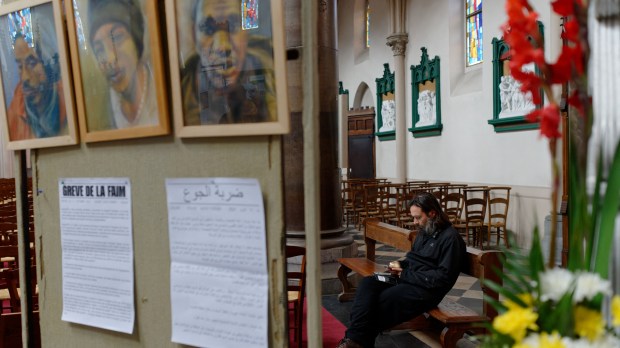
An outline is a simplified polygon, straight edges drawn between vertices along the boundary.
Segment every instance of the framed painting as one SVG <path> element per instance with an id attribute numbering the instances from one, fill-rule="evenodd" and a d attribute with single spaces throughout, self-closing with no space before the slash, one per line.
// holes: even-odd
<path id="1" fill-rule="evenodd" d="M 73 0 L 64 2 L 67 18 L 76 94 L 76 101 L 80 124 L 80 133 L 84 141 L 91 142 L 153 136 L 168 134 L 170 130 L 167 91 L 157 7 L 157 0 Z"/>
<path id="2" fill-rule="evenodd" d="M 412 86 L 412 126 L 409 130 L 415 138 L 441 135 L 443 126 L 441 120 L 440 58 L 437 56 L 429 60 L 426 47 L 421 48 L 422 53 L 420 65 L 415 66 L 411 66 Z"/>
<path id="3" fill-rule="evenodd" d="M 183 137 L 234 136 L 288 133 L 289 129 L 289 114 L 287 100 L 286 65 L 283 28 L 283 0 L 210 0 L 182 1 L 166 0 L 166 11 L 174 124 L 176 136 Z"/>
<path id="4" fill-rule="evenodd" d="M 395 99 L 394 95 L 395 89 L 395 83 L 394 72 L 390 72 L 389 65 L 388 63 L 384 63 L 384 68 L 383 77 L 375 79 L 377 88 L 377 123 L 378 125 L 376 135 L 380 141 L 395 140 L 395 124 L 396 120 L 395 105 Z"/>
<path id="5" fill-rule="evenodd" d="M 78 144 L 73 98 L 73 94 L 60 0 L 24 0 L 9 3 L 0 7 L 0 78 L 0 104 L 3 109 L 1 124 L 7 149 L 17 150 Z"/>
<path id="6" fill-rule="evenodd" d="M 530 92 L 525 93 L 521 91 L 521 83 L 512 77 L 509 66 L 511 57 L 509 56 L 510 46 L 502 39 L 492 38 L 493 56 L 493 118 L 487 122 L 493 126 L 496 132 L 503 132 L 538 129 L 540 124 L 536 122 L 530 122 L 526 120 L 526 115 L 535 109 L 542 107 L 534 104 L 532 96 Z M 529 71 L 540 75 L 539 68 L 532 63 L 523 67 L 523 71 Z M 544 35 L 544 25 L 539 20 L 538 25 L 539 32 Z M 542 88 L 539 92 L 540 96 L 540 100 L 544 100 Z"/>

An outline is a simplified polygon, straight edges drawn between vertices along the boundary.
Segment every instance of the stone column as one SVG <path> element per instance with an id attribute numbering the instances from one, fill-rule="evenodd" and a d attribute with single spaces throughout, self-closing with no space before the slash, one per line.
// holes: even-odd
<path id="1" fill-rule="evenodd" d="M 405 58 L 406 46 L 408 42 L 408 35 L 406 32 L 406 0 L 389 0 L 392 35 L 387 37 L 387 45 L 391 47 L 394 55 L 395 96 L 395 104 L 396 120 L 395 124 L 396 158 L 396 180 L 399 182 L 406 182 L 407 178 L 407 167 L 406 144 L 407 135 L 406 118 L 406 92 L 405 77 L 407 73 L 405 69 Z"/>
<path id="2" fill-rule="evenodd" d="M 291 133 L 284 136 L 285 210 L 288 237 L 301 237 L 305 236 L 303 194 L 303 134 L 301 114 L 303 105 L 303 97 L 301 89 L 302 69 L 302 61 L 300 51 L 304 49 L 319 49 L 319 78 L 320 100 L 319 125 L 321 160 L 320 166 L 321 206 L 321 233 L 326 235 L 343 234 L 340 192 L 340 175 L 338 165 L 338 75 L 336 60 L 337 56 L 335 23 L 336 13 L 336 4 L 334 0 L 316 2 L 319 7 L 318 30 L 318 47 L 303 47 L 301 42 L 300 15 L 301 1 L 285 1 L 286 38 L 289 56 L 298 56 L 296 60 L 289 60 L 288 67 L 289 103 L 291 114 Z"/>
<path id="3" fill-rule="evenodd" d="M 336 36 L 336 0 L 323 0 L 316 2 L 319 7 L 318 18 L 317 47 L 303 47 L 301 40 L 301 0 L 286 0 L 285 5 L 286 42 L 288 61 L 287 65 L 289 104 L 291 120 L 291 132 L 283 137 L 284 179 L 285 188 L 284 193 L 287 244 L 305 246 L 304 197 L 302 108 L 303 110 L 302 75 L 302 49 L 318 49 L 319 69 L 319 109 L 320 173 L 320 212 L 321 254 L 323 287 L 322 292 L 327 294 L 339 292 L 340 288 L 336 273 L 337 267 L 336 258 L 357 256 L 357 246 L 350 234 L 345 234 L 342 218 L 340 186 L 340 172 L 338 164 L 338 80 Z"/>

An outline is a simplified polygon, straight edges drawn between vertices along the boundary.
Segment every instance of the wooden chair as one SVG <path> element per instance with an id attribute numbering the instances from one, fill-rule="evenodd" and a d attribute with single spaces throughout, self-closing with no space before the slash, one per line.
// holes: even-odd
<path id="1" fill-rule="evenodd" d="M 380 221 L 388 223 L 392 219 L 396 218 L 398 211 L 398 189 L 404 185 L 400 184 L 390 184 L 383 184 L 380 193 L 380 199 L 379 197 L 381 212 L 380 218 L 382 220 Z"/>
<path id="2" fill-rule="evenodd" d="M 289 330 L 293 330 L 294 340 L 298 348 L 302 347 L 303 308 L 305 295 L 305 283 L 306 273 L 305 268 L 306 264 L 305 247 L 286 245 L 287 271 L 287 282 L 288 304 L 288 309 L 292 314 L 293 321 L 289 323 Z M 294 268 L 299 262 L 299 269 Z"/>
<path id="3" fill-rule="evenodd" d="M 2 284 L 0 291 L 0 298 L 3 302 L 8 300 L 9 306 L 5 308 L 3 304 L 2 312 L 8 309 L 11 313 L 20 312 L 21 306 L 19 294 L 18 290 L 19 286 L 19 274 L 17 269 L 3 269 L 0 273 L 0 280 Z"/>
<path id="4" fill-rule="evenodd" d="M 466 185 L 460 187 L 452 187 L 448 188 L 444 197 L 443 204 L 443 208 L 449 219 L 452 224 L 457 224 L 461 223 L 462 218 L 462 214 L 465 200 L 463 190 Z"/>
<path id="5" fill-rule="evenodd" d="M 500 238 L 503 238 L 507 249 L 509 246 L 509 242 L 507 234 L 506 225 L 510 196 L 511 187 L 501 187 L 489 187 L 488 190 L 489 194 L 488 209 L 489 209 L 488 214 L 487 242 L 490 243 L 492 233 L 496 235 L 496 243 L 498 246 L 500 242 Z"/>
<path id="6" fill-rule="evenodd" d="M 380 203 L 380 191 L 381 185 L 377 184 L 366 184 L 363 186 L 363 190 L 362 209 L 358 213 L 358 217 L 357 221 L 358 229 L 361 231 L 363 227 L 363 223 L 366 218 L 376 217 L 380 216 L 381 212 Z"/>
<path id="7" fill-rule="evenodd" d="M 488 190 L 486 187 L 482 188 L 471 188 L 469 187 L 464 190 L 464 221 L 453 226 L 462 233 L 468 245 L 476 246 L 483 250 L 483 233 L 487 226 L 485 223 L 488 201 Z"/>
<path id="8" fill-rule="evenodd" d="M 0 246 L 0 301 L 2 301 L 1 313 L 6 311 L 11 312 L 18 311 L 19 303 L 18 296 L 16 290 L 18 286 L 16 283 L 12 283 L 13 279 L 9 279 L 10 274 L 8 272 L 9 270 L 17 267 L 18 255 L 18 246 Z M 3 301 L 7 301 L 7 305 L 5 306 Z"/>
<path id="9" fill-rule="evenodd" d="M 9 300 L 9 306 L 1 308 L 3 312 L 8 309 L 11 312 L 21 312 L 21 304 L 20 299 L 22 293 L 20 289 L 19 268 L 12 268 L 10 269 L 2 269 L 0 272 L 0 300 L 4 301 Z M 31 266 L 30 289 L 32 300 L 33 309 L 38 311 L 38 290 L 36 272 L 36 266 Z"/>

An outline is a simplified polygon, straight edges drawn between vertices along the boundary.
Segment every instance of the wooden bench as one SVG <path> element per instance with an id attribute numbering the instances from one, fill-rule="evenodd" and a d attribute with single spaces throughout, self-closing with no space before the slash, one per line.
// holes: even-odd
<path id="1" fill-rule="evenodd" d="M 482 315 L 471 309 L 445 297 L 437 307 L 418 317 L 397 326 L 391 329 L 428 330 L 439 328 L 441 330 L 440 339 L 442 347 L 450 348 L 455 347 L 456 343 L 466 332 L 483 333 L 484 329 L 479 324 L 492 320 L 497 314 L 496 310 L 483 298 L 483 311 Z M 409 251 L 417 233 L 381 222 L 377 219 L 366 219 L 365 228 L 366 258 L 339 258 L 340 267 L 338 271 L 338 276 L 342 284 L 343 290 L 338 298 L 340 302 L 348 301 L 354 298 L 356 289 L 349 280 L 348 276 L 351 272 L 355 272 L 364 277 L 371 275 L 375 272 L 385 272 L 385 265 L 375 263 L 375 248 L 377 242 L 391 246 L 403 251 Z M 495 267 L 501 269 L 500 256 L 502 252 L 491 250 L 484 251 L 473 248 L 467 247 L 467 256 L 468 261 L 461 271 L 480 280 L 487 279 L 499 283 L 502 279 L 494 272 Z M 483 295 L 497 300 L 499 295 L 480 282 Z"/>

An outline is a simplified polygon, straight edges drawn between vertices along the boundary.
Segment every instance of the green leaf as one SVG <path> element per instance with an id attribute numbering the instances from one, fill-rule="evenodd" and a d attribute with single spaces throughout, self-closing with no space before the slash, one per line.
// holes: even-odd
<path id="1" fill-rule="evenodd" d="M 608 178 L 606 191 L 604 197 L 598 225 L 597 234 L 595 237 L 596 249 L 593 253 L 595 257 L 594 271 L 604 278 L 608 278 L 609 259 L 611 247 L 613 243 L 613 238 L 615 222 L 620 206 L 620 141 L 616 148 L 613 161 L 608 173 Z"/>
<path id="2" fill-rule="evenodd" d="M 525 303 L 518 297 L 516 292 L 506 288 L 494 282 L 490 281 L 485 281 L 486 286 L 493 291 L 497 292 L 505 298 L 513 302 L 525 307 Z M 505 309 L 505 308 L 502 304 L 502 308 L 495 308 L 499 311 Z"/>
<path id="3" fill-rule="evenodd" d="M 554 307 L 550 301 L 541 306 L 538 311 L 539 317 L 539 321 L 538 321 L 541 331 L 549 332 L 558 331 L 559 334 L 563 336 L 571 336 L 573 332 L 574 324 L 572 300 L 572 293 L 566 293 Z"/>
<path id="4" fill-rule="evenodd" d="M 601 208 L 601 197 L 600 199 L 602 177 L 603 173 L 602 158 L 602 150 L 599 150 L 597 158 L 597 172 L 594 193 L 591 204 L 591 213 L 588 222 L 588 226 L 584 226 L 583 232 L 586 243 L 585 257 L 584 260 L 587 260 L 590 266 L 587 270 L 592 270 L 593 264 L 592 254 L 595 247 L 594 231 L 589 222 L 598 221 L 600 208 Z"/>
<path id="5" fill-rule="evenodd" d="M 535 227 L 533 235 L 532 244 L 529 257 L 530 275 L 533 280 L 538 280 L 538 274 L 545 270 L 544 260 L 540 241 L 540 237 L 538 227 Z"/>
<path id="6" fill-rule="evenodd" d="M 574 271 L 585 268 L 584 252 L 582 247 L 584 240 L 584 230 L 588 229 L 587 222 L 587 199 L 585 187 L 585 174 L 583 170 L 580 170 L 576 146 L 573 140 L 570 144 L 569 158 L 569 201 L 568 205 L 569 225 L 569 242 L 568 269 Z"/>

